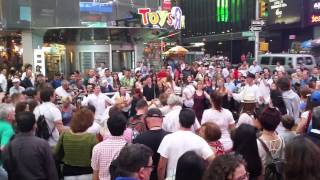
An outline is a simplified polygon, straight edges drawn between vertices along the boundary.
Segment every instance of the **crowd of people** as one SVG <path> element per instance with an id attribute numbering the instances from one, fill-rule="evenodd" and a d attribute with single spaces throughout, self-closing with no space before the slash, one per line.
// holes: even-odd
<path id="1" fill-rule="evenodd" d="M 51 81 L 44 74 L 33 72 L 32 65 L 26 65 L 22 72 L 2 69 L 0 75 L 0 150 L 1 154 L 0 169 L 0 179 L 52 180 L 162 180 L 258 180 L 262 179 L 311 180 L 320 180 L 320 173 L 317 169 L 320 165 L 320 73 L 318 67 L 307 69 L 302 66 L 296 69 L 287 69 L 279 63 L 276 69 L 261 68 L 255 61 L 250 65 L 245 61 L 233 67 L 230 62 L 218 63 L 213 62 L 204 64 L 196 62 L 190 64 L 180 61 L 172 64 L 164 64 L 158 72 L 140 62 L 134 70 L 125 69 L 121 72 L 112 72 L 102 64 L 84 73 L 76 71 L 65 78 L 58 72 Z"/>

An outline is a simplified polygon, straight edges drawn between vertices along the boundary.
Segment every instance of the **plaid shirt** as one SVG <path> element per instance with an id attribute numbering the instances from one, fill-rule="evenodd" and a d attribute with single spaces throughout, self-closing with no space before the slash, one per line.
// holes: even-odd
<path id="1" fill-rule="evenodd" d="M 110 180 L 110 178 L 109 167 L 112 161 L 119 155 L 120 151 L 125 145 L 127 143 L 123 137 L 124 136 L 110 136 L 105 140 L 94 147 L 92 153 L 91 166 L 94 171 L 99 171 L 99 179 L 102 180 Z"/>

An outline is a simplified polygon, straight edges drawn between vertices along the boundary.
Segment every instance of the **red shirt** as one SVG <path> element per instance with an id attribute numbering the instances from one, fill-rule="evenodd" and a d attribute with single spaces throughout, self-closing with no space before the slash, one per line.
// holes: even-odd
<path id="1" fill-rule="evenodd" d="M 157 74 L 157 78 L 162 79 L 162 78 L 166 78 L 167 77 L 167 73 L 166 70 L 162 70 Z"/>

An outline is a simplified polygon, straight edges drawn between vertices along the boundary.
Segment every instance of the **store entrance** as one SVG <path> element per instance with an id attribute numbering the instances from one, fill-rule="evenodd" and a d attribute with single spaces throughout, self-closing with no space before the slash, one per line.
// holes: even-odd
<path id="1" fill-rule="evenodd" d="M 112 71 L 117 72 L 119 72 L 123 70 L 124 69 L 132 69 L 134 68 L 135 60 L 135 55 L 134 51 L 124 50 L 115 50 L 113 51 L 112 52 Z"/>

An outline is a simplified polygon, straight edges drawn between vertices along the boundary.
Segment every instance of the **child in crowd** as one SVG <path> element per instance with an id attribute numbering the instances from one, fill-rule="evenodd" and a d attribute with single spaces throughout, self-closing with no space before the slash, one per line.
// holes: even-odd
<path id="1" fill-rule="evenodd" d="M 198 134 L 205 140 L 206 140 L 211 147 L 214 152 L 216 156 L 221 155 L 222 155 L 225 153 L 223 145 L 219 140 L 221 137 L 221 131 L 218 125 L 214 123 L 210 122 L 205 122 L 200 128 Z"/>

